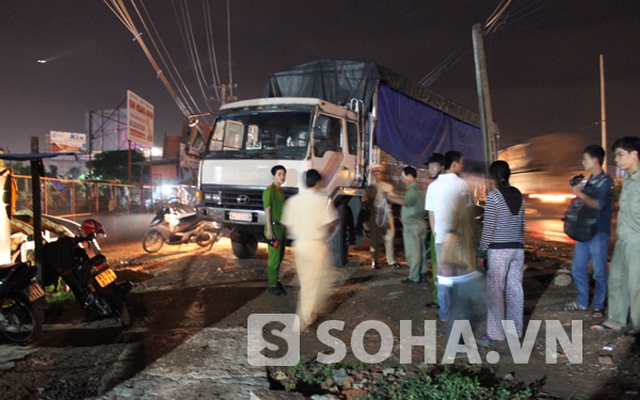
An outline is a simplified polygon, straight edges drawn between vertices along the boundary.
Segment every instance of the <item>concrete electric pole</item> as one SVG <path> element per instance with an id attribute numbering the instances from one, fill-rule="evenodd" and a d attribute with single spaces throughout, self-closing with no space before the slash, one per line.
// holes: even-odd
<path id="1" fill-rule="evenodd" d="M 478 95 L 479 111 L 483 136 L 483 142 L 485 162 L 485 174 L 489 177 L 489 166 L 494 161 L 496 153 L 495 148 L 495 137 L 491 106 L 484 48 L 482 32 L 482 28 L 480 24 L 473 25 L 472 34 L 477 87 Z"/>

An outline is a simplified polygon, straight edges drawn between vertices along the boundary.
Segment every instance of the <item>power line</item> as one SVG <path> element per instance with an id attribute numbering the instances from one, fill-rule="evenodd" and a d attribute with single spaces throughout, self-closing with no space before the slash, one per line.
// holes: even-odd
<path id="1" fill-rule="evenodd" d="M 103 0 L 107 5 L 118 17 L 134 36 L 134 38 L 138 43 L 156 71 L 158 77 L 163 83 L 174 99 L 179 108 L 185 115 L 189 115 L 189 110 L 186 104 L 182 102 L 175 90 L 167 79 L 158 65 L 150 51 L 142 39 L 140 32 L 136 28 L 132 18 L 122 0 L 111 0 L 111 6 L 106 2 L 109 0 Z M 135 5 L 132 0 L 133 5 L 135 9 Z"/>
<path id="2" fill-rule="evenodd" d="M 502 0 L 496 8 L 487 19 L 483 27 L 483 34 L 488 35 L 493 34 L 500 30 L 528 16 L 542 8 L 551 4 L 558 0 L 547 0 L 543 3 L 544 0 L 527 0 L 523 3 L 516 0 Z M 469 52 L 471 48 L 471 40 L 468 40 L 418 82 L 423 86 L 429 87 L 439 78 L 444 71 L 452 66 Z M 510 14 L 507 9 L 513 10 Z M 505 21 L 510 18 L 508 22 Z"/>
<path id="3" fill-rule="evenodd" d="M 213 83 L 212 89 L 214 90 L 217 99 L 220 100 L 220 95 L 218 91 L 221 83 L 218 67 L 217 58 L 213 33 L 213 26 L 211 18 L 211 13 L 208 1 L 207 0 L 203 0 L 203 7 L 205 10 L 205 23 L 206 35 L 208 47 Z"/>
<path id="4" fill-rule="evenodd" d="M 234 100 L 233 91 L 234 86 L 233 81 L 232 67 L 231 48 L 231 44 L 230 21 L 230 0 L 227 0 L 227 27 L 228 49 L 229 71 L 229 82 L 230 98 Z M 226 103 L 226 98 L 225 101 Z"/>

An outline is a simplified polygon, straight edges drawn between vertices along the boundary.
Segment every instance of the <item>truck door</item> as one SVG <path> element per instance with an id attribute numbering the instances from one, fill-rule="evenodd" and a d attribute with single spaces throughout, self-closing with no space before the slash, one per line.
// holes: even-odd
<path id="1" fill-rule="evenodd" d="M 314 138 L 312 152 L 312 162 L 313 168 L 317 169 L 323 176 L 323 188 L 326 194 L 331 195 L 336 187 L 351 187 L 356 178 L 357 150 L 357 126 L 350 128 L 355 130 L 353 135 L 346 135 L 347 127 L 344 119 L 326 115 L 320 114 L 316 121 L 314 132 Z M 348 136 L 354 136 L 353 143 Z"/>

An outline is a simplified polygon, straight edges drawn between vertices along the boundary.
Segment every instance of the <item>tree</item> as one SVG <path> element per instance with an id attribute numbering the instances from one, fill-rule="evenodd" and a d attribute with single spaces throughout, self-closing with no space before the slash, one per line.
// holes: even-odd
<path id="1" fill-rule="evenodd" d="M 15 175 L 22 175 L 31 176 L 31 164 L 29 163 L 28 162 L 25 166 L 22 162 L 18 162 L 13 164 L 13 170 Z"/>
<path id="2" fill-rule="evenodd" d="M 83 171 L 80 168 L 76 167 L 72 167 L 68 172 L 67 174 L 67 178 L 70 179 L 81 179 L 79 178 L 83 175 Z"/>
<path id="3" fill-rule="evenodd" d="M 53 178 L 57 178 L 59 177 L 58 172 L 58 167 L 55 165 L 49 165 L 49 170 L 51 171 L 45 174 L 48 177 Z"/>
<path id="4" fill-rule="evenodd" d="M 117 151 L 110 151 L 97 154 L 92 162 L 93 172 L 94 179 L 113 180 L 118 180 L 124 183 L 128 183 L 128 150 L 119 150 Z M 147 161 L 140 151 L 135 150 L 131 152 L 133 164 L 140 163 Z M 135 165 L 132 169 L 132 182 L 138 182 L 140 178 L 140 167 Z"/>

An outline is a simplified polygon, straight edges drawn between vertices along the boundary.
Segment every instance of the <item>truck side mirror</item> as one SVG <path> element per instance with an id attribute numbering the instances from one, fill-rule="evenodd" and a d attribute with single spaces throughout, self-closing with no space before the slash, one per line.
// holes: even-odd
<path id="1" fill-rule="evenodd" d="M 319 116 L 316 120 L 313 130 L 313 139 L 326 140 L 329 136 L 329 123 L 330 121 L 328 117 L 323 116 Z"/>

